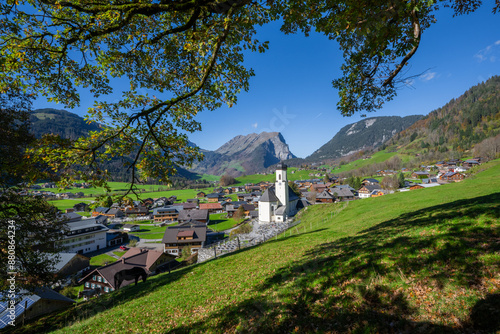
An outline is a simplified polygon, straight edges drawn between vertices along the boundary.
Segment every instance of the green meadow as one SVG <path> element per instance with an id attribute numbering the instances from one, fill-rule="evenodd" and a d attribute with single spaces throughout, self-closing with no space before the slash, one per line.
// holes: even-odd
<path id="1" fill-rule="evenodd" d="M 464 332 L 493 333 L 499 328 L 500 258 L 500 160 L 488 164 L 488 169 L 459 183 L 351 202 L 347 204 L 315 205 L 299 213 L 300 224 L 284 234 L 261 245 L 243 250 L 211 261 L 152 277 L 136 286 L 129 286 L 90 302 L 82 303 L 59 314 L 44 317 L 18 330 L 25 333 L 54 331 L 58 333 L 188 333 L 292 333 L 381 333 L 460 333 Z"/>
<path id="2" fill-rule="evenodd" d="M 237 225 L 238 223 L 237 221 L 232 218 L 228 218 L 226 213 L 221 213 L 217 214 L 211 214 L 210 217 L 210 222 L 207 226 L 214 231 L 221 231 L 229 229 Z"/>

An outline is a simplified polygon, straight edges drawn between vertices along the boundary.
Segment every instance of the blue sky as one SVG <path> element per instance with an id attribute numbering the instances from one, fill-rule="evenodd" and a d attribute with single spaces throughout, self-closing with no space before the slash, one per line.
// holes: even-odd
<path id="1" fill-rule="evenodd" d="M 280 32 L 278 22 L 259 28 L 257 39 L 270 41 L 270 49 L 262 54 L 249 52 L 244 62 L 255 70 L 256 76 L 251 79 L 249 92 L 240 94 L 236 105 L 231 108 L 223 107 L 216 111 L 199 113 L 198 118 L 202 125 L 202 131 L 190 135 L 190 140 L 205 149 L 214 150 L 235 136 L 266 131 L 278 131 L 282 133 L 294 154 L 300 157 L 306 157 L 332 138 L 343 126 L 361 120 L 360 114 L 344 118 L 335 107 L 338 100 L 337 91 L 332 88 L 331 81 L 340 75 L 342 56 L 337 44 L 316 33 L 306 38 L 302 34 L 285 35 Z M 424 31 L 419 49 L 410 62 L 410 75 L 426 71 L 424 75 L 413 80 L 411 86 L 402 89 L 394 100 L 386 104 L 382 110 L 367 114 L 367 117 L 424 114 L 442 106 L 452 99 L 458 97 L 470 87 L 500 73 L 500 34 L 499 15 L 491 14 L 491 2 L 476 12 L 465 16 L 453 17 L 450 9 L 442 9 L 437 14 L 437 23 Z M 82 116 L 93 103 L 83 97 L 81 106 L 72 111 Z M 51 107 L 61 109 L 63 107 L 40 100 L 35 103 L 34 108 Z"/>

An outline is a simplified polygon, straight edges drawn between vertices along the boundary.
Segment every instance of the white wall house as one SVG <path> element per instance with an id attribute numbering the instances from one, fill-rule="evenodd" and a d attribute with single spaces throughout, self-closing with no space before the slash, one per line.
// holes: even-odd
<path id="1" fill-rule="evenodd" d="M 105 226 L 97 223 L 95 218 L 91 218 L 74 222 L 69 222 L 66 224 L 68 228 L 65 232 L 65 236 L 61 244 L 66 248 L 65 252 L 71 252 L 83 254 L 101 249 L 106 248 L 106 233 L 109 229 Z"/>

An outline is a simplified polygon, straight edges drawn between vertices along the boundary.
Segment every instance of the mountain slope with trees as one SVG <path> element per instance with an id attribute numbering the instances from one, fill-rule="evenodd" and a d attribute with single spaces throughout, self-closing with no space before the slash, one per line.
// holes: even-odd
<path id="1" fill-rule="evenodd" d="M 425 117 L 417 122 L 387 143 L 391 150 L 397 149 L 403 152 L 411 152 L 428 153 L 439 152 L 459 156 L 470 151 L 476 145 L 488 139 L 497 137 L 500 133 L 500 76 L 493 76 L 488 80 L 471 88 L 459 97 L 450 101 L 444 106 L 431 112 Z"/>
<path id="2" fill-rule="evenodd" d="M 381 145 L 392 137 L 397 133 L 407 128 L 424 116 L 418 115 L 413 115 L 411 116 L 401 117 L 397 116 L 368 118 L 352 124 L 347 125 L 340 130 L 331 140 L 322 146 L 307 158 L 308 161 L 316 161 L 328 159 L 334 159 L 338 158 L 367 149 L 373 149 Z"/>
<path id="3" fill-rule="evenodd" d="M 60 110 L 47 108 L 45 109 L 36 109 L 31 114 L 30 120 L 32 133 L 38 138 L 45 134 L 51 133 L 53 134 L 60 135 L 62 138 L 75 140 L 83 136 L 87 136 L 90 131 L 100 131 L 101 127 L 100 124 L 94 123 L 88 123 L 81 117 L 65 110 Z"/>

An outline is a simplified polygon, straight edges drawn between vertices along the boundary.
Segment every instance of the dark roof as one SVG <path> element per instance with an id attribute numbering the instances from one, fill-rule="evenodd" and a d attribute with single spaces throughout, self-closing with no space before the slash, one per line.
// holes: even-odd
<path id="1" fill-rule="evenodd" d="M 203 220 L 207 220 L 208 222 L 209 217 L 209 213 L 207 209 L 202 209 L 200 210 L 191 210 L 181 211 L 179 214 L 178 220 L 181 221 L 186 221 Z"/>
<path id="2" fill-rule="evenodd" d="M 380 185 L 376 184 L 374 185 L 366 185 L 361 187 L 360 189 L 362 188 L 366 188 L 370 193 L 374 190 L 377 190 L 382 189 Z"/>
<path id="3" fill-rule="evenodd" d="M 75 303 L 75 301 L 58 293 L 51 289 L 44 287 L 38 287 L 40 288 L 35 288 L 34 293 L 31 293 L 26 290 L 20 290 L 16 297 L 21 297 L 17 299 L 14 307 L 15 311 L 14 310 L 15 319 L 18 319 L 25 311 L 25 305 L 28 309 L 30 308 L 41 299 L 52 300 L 56 300 L 60 302 L 66 302 L 69 304 Z M 5 328 L 12 319 L 10 317 L 10 311 L 7 307 L 7 302 L 0 302 L 0 329 Z M 0 298 L 7 299 L 9 293 L 6 289 L 5 291 L 0 292 Z"/>
<path id="4" fill-rule="evenodd" d="M 153 215 L 157 215 L 162 213 L 165 212 L 182 212 L 183 209 L 182 206 L 170 206 L 168 207 L 163 207 L 154 209 L 153 214 Z"/>
<path id="5" fill-rule="evenodd" d="M 325 190 L 315 197 L 318 199 L 334 199 L 334 196 L 331 194 L 326 190 Z"/>
<path id="6" fill-rule="evenodd" d="M 126 224 L 122 226 L 123 229 L 128 228 L 130 228 L 135 226 L 139 226 L 141 225 L 133 224 Z"/>
<path id="7" fill-rule="evenodd" d="M 224 194 L 220 193 L 213 193 L 209 194 L 205 197 L 210 198 L 219 198 L 224 196 Z"/>
<path id="8" fill-rule="evenodd" d="M 190 230 L 186 231 L 180 230 L 179 232 L 178 230 L 177 237 L 194 237 L 194 230 Z"/>
<path id="9" fill-rule="evenodd" d="M 333 194 L 337 193 L 337 197 L 353 197 L 354 195 L 352 191 L 348 188 L 346 187 L 338 188 L 340 187 L 335 187 L 331 189 L 331 190 Z"/>
<path id="10" fill-rule="evenodd" d="M 300 199 L 300 197 L 296 195 L 294 191 L 289 187 L 291 186 L 288 186 L 289 197 L 289 201 L 292 201 Z"/>
<path id="11" fill-rule="evenodd" d="M 260 198 L 259 202 L 275 202 L 279 201 L 273 189 L 269 188 L 263 193 L 263 194 Z"/>
<path id="12" fill-rule="evenodd" d="M 255 210 L 255 206 L 254 205 L 245 203 L 245 204 L 240 205 L 243 206 L 243 207 L 245 211 L 251 211 Z"/>
<path id="13" fill-rule="evenodd" d="M 102 267 L 100 267 L 92 271 L 80 280 L 82 283 L 87 277 L 98 274 L 105 278 L 112 287 L 115 288 L 114 283 L 114 275 L 118 272 L 125 269 L 130 269 L 134 267 L 142 267 L 148 271 L 149 269 L 160 256 L 165 253 L 157 251 L 151 250 L 142 250 L 140 249 L 132 251 L 132 248 L 120 258 L 122 259 Z M 127 284 L 121 284 L 124 286 L 134 281 L 132 280 L 124 282 Z"/>
<path id="14" fill-rule="evenodd" d="M 195 209 L 197 207 L 197 203 L 192 203 L 188 202 L 186 203 L 182 203 L 183 207 L 184 210 Z"/>
<path id="15" fill-rule="evenodd" d="M 276 170 L 287 170 L 287 165 L 283 163 L 278 163 L 276 166 Z"/>
<path id="16" fill-rule="evenodd" d="M 308 206 L 310 206 L 310 204 L 307 200 L 303 199 L 300 199 L 297 203 L 296 208 L 299 210 Z"/>
<path id="17" fill-rule="evenodd" d="M 118 208 L 113 208 L 109 209 L 106 213 L 106 214 L 111 215 L 123 215 L 123 212 Z"/>
<path id="18" fill-rule="evenodd" d="M 147 207 L 143 206 L 139 206 L 135 207 L 128 207 L 125 209 L 125 213 L 149 213 L 149 211 Z"/>
<path id="19" fill-rule="evenodd" d="M 170 243 L 183 243 L 202 242 L 206 241 L 207 227 L 203 225 L 197 225 L 192 227 L 182 226 L 173 226 L 167 228 L 163 237 L 162 243 L 172 244 Z M 185 240 L 177 240 L 178 232 L 184 232 L 186 231 L 194 231 L 193 239 Z"/>

